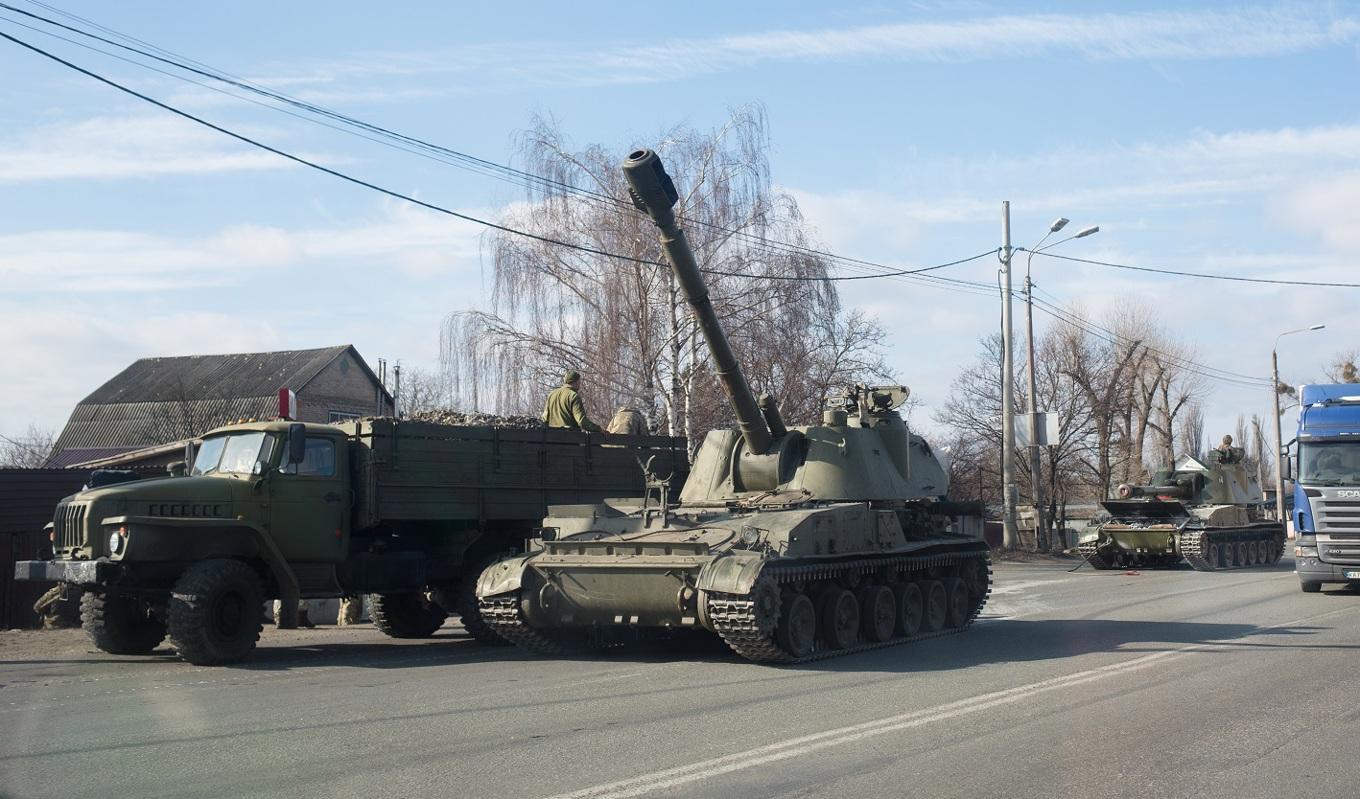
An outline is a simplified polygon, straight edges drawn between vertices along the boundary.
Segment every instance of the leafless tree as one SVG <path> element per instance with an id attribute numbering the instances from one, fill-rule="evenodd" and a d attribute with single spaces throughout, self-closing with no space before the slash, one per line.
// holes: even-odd
<path id="1" fill-rule="evenodd" d="M 1337 353 L 1325 372 L 1328 381 L 1334 383 L 1360 383 L 1360 351 L 1352 349 Z"/>
<path id="2" fill-rule="evenodd" d="M 403 369 L 401 375 L 401 396 L 399 400 L 400 409 L 403 415 L 409 415 L 432 409 L 451 407 L 453 400 L 447 381 L 441 372 L 408 367 Z"/>
<path id="3" fill-rule="evenodd" d="M 1205 445 L 1205 422 L 1202 405 L 1197 401 L 1192 401 L 1180 416 L 1177 426 L 1179 433 L 1179 447 L 1178 454 L 1182 457 L 1188 456 L 1197 458 L 1202 457 Z"/>
<path id="4" fill-rule="evenodd" d="M 31 422 L 24 433 L 13 436 L 0 435 L 0 468 L 39 468 L 45 465 L 52 453 L 56 438 L 56 432 L 52 429 Z"/>
<path id="5" fill-rule="evenodd" d="M 730 422 L 732 416 L 710 368 L 708 352 L 669 268 L 663 263 L 655 229 L 630 203 L 619 167 L 624 152 L 596 145 L 573 151 L 554 119 L 538 117 L 520 141 L 527 168 L 558 183 L 531 187 L 527 201 L 506 215 L 506 224 L 595 252 L 509 235 L 488 240 L 495 271 L 490 310 L 455 313 L 446 320 L 441 337 L 442 365 L 458 404 L 505 413 L 533 413 L 567 367 L 583 372 L 583 395 L 593 416 L 604 419 L 619 405 L 641 409 L 653 428 L 688 437 L 694 447 L 701 432 Z M 755 391 L 774 394 L 791 423 L 815 416 L 827 387 L 888 375 L 879 352 L 880 328 L 873 320 L 841 309 L 826 259 L 802 249 L 811 243 L 794 199 L 772 188 L 766 156 L 768 142 L 762 109 L 738 108 L 724 127 L 707 134 L 679 126 L 655 138 L 681 193 L 677 213 L 706 275 L 710 295 Z M 590 195 L 559 188 L 567 184 L 587 189 Z"/>

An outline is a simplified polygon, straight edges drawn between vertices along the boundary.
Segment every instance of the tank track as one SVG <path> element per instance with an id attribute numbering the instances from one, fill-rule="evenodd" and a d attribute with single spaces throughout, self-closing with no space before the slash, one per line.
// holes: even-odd
<path id="1" fill-rule="evenodd" d="M 773 579 L 777 587 L 788 586 L 801 581 L 839 579 L 855 574 L 866 576 L 878 575 L 889 569 L 899 574 L 961 564 L 980 557 L 985 565 L 986 584 L 980 596 L 973 598 L 967 619 L 961 626 L 917 635 L 896 637 L 882 642 L 865 642 L 843 649 L 815 651 L 803 657 L 795 657 L 779 646 L 768 623 L 762 625 L 756 611 L 754 595 L 708 593 L 706 609 L 709 620 L 718 634 L 733 651 L 749 660 L 774 663 L 803 663 L 958 633 L 967 629 L 981 612 L 990 594 L 992 573 L 987 552 L 974 552 L 919 556 L 867 558 L 846 562 L 767 566 L 760 579 Z"/>
<path id="2" fill-rule="evenodd" d="M 1098 552 L 1097 541 L 1078 543 L 1078 552 L 1092 568 L 1099 570 L 1108 570 L 1114 568 L 1113 562 Z"/>
<path id="3" fill-rule="evenodd" d="M 1217 539 L 1237 542 L 1239 533 L 1229 530 L 1209 530 L 1197 529 L 1184 531 L 1178 534 L 1178 548 L 1185 560 L 1197 571 L 1213 571 L 1251 568 L 1263 565 L 1272 565 L 1280 560 L 1283 555 L 1285 547 L 1285 538 L 1282 531 L 1272 532 L 1269 536 L 1269 556 L 1265 564 L 1236 565 L 1229 567 L 1221 567 L 1216 563 L 1210 563 L 1205 549 Z M 1260 540 L 1261 536 L 1252 536 L 1253 541 Z"/>
<path id="4" fill-rule="evenodd" d="M 570 654 L 574 649 L 558 639 L 535 630 L 526 624 L 519 609 L 519 591 L 509 595 L 479 599 L 479 606 L 483 620 L 502 637 L 516 646 L 542 655 L 559 655 Z"/>

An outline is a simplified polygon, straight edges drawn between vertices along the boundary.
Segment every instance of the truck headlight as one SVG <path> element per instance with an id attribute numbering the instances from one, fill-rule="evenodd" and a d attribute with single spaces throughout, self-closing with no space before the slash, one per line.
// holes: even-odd
<path id="1" fill-rule="evenodd" d="M 108 541 L 108 551 L 110 555 L 115 556 L 121 555 L 124 550 L 128 533 L 127 527 L 121 526 L 111 530 Z"/>
<path id="2" fill-rule="evenodd" d="M 1296 546 L 1294 554 L 1296 558 L 1319 558 L 1317 546 Z"/>

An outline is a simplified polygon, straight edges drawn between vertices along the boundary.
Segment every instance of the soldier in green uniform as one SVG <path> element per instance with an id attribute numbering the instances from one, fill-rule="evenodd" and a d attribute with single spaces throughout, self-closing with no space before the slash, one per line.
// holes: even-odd
<path id="1" fill-rule="evenodd" d="M 543 423 L 549 427 L 582 430 L 590 432 L 602 432 L 601 428 L 589 419 L 579 394 L 580 374 L 575 370 L 569 370 L 564 374 L 563 385 L 552 391 L 548 396 L 542 416 Z"/>

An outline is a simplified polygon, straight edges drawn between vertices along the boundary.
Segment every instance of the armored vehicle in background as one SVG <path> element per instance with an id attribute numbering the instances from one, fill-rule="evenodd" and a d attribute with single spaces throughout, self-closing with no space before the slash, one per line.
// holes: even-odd
<path id="1" fill-rule="evenodd" d="M 660 436 L 603 436 L 567 430 L 447 425 L 375 417 L 331 425 L 276 421 L 241 423 L 207 433 L 187 466 L 172 476 L 147 479 L 111 473 L 122 482 L 87 487 L 58 504 L 52 528 L 53 559 L 16 563 L 17 579 L 58 581 L 83 587 L 82 623 L 98 648 L 128 656 L 152 652 L 167 636 L 182 658 L 200 666 L 238 661 L 256 647 L 265 600 L 281 599 L 281 624 L 295 626 L 299 599 L 372 594 L 374 624 L 393 638 L 430 637 L 451 613 L 460 615 L 466 631 L 485 643 L 505 642 L 479 618 L 473 588 L 482 567 L 512 551 L 522 551 L 551 503 L 598 501 L 606 497 L 644 493 L 638 458 L 649 459 L 683 479 L 687 467 L 685 439 Z"/>
<path id="2" fill-rule="evenodd" d="M 1158 471 L 1151 485 L 1119 485 L 1118 498 L 1101 502 L 1109 517 L 1094 519 L 1079 538 L 1078 550 L 1094 568 L 1171 567 L 1183 559 L 1197 570 L 1208 571 L 1274 564 L 1283 554 L 1285 535 L 1282 522 L 1265 518 L 1261 487 L 1242 465 L 1243 449 L 1234 447 L 1211 451 L 1204 459 L 1188 458 L 1177 468 Z"/>
<path id="3" fill-rule="evenodd" d="M 698 452 L 678 505 L 672 508 L 666 479 L 651 475 L 647 501 L 552 507 L 529 554 L 488 566 L 477 585 L 482 617 L 509 641 L 548 655 L 673 629 L 703 629 L 717 634 L 739 655 L 755 661 L 796 662 L 963 630 L 980 613 L 991 588 L 987 547 L 980 537 L 956 532 L 953 515 L 962 509 L 944 502 L 948 476 L 924 440 L 911 434 L 896 409 L 909 395 L 905 386 L 856 387 L 826 411 L 821 425 L 787 428 L 770 396 L 757 401 L 740 370 L 673 208 L 678 195 L 655 152 L 634 152 L 623 166 L 636 205 L 660 227 L 662 247 L 710 348 L 717 375 L 735 411 L 739 428 L 710 431 Z"/>

